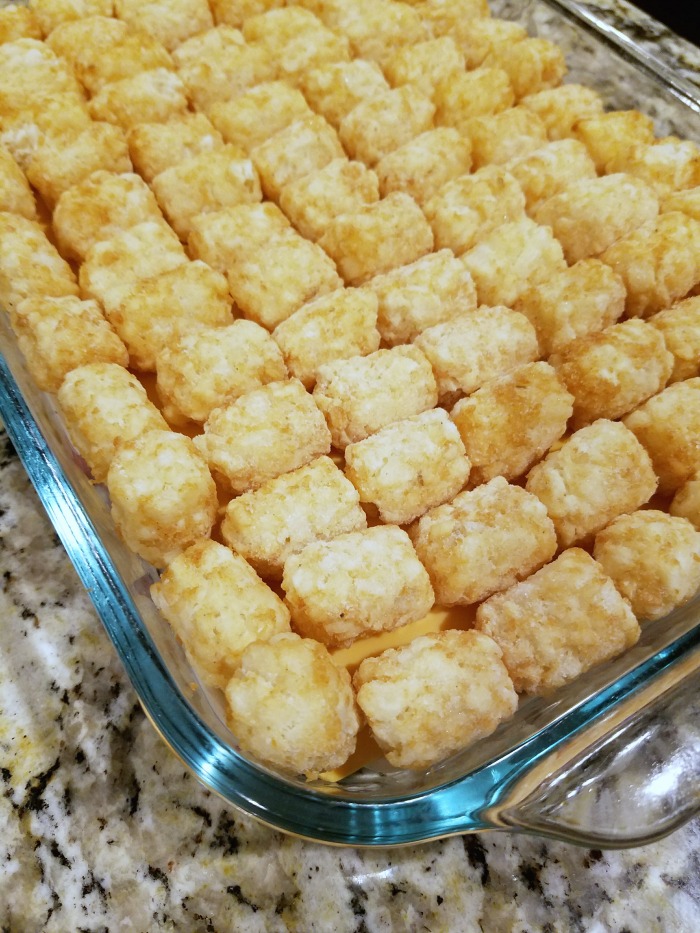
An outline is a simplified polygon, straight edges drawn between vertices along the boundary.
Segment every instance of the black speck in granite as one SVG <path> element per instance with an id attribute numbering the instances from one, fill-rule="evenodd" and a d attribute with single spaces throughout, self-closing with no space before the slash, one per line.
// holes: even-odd
<path id="1" fill-rule="evenodd" d="M 30 780 L 27 784 L 26 789 L 27 793 L 24 802 L 20 805 L 19 810 L 22 815 L 32 811 L 37 812 L 46 808 L 47 804 L 43 797 L 44 792 L 51 779 L 58 770 L 62 761 L 59 755 L 54 762 L 47 770 Z"/>
<path id="2" fill-rule="evenodd" d="M 238 853 L 240 846 L 239 840 L 235 832 L 236 826 L 236 821 L 226 812 L 220 814 L 218 822 L 213 834 L 211 842 L 212 846 L 222 849 L 225 855 L 234 856 Z"/>
<path id="3" fill-rule="evenodd" d="M 489 882 L 489 871 L 485 849 L 479 838 L 475 835 L 464 835 L 462 839 L 465 851 L 467 855 L 471 867 L 480 871 L 482 885 L 487 885 Z"/>

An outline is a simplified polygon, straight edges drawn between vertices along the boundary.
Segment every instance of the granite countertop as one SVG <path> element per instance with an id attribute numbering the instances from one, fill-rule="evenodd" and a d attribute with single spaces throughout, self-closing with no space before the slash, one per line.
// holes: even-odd
<path id="1" fill-rule="evenodd" d="M 695 819 L 660 842 L 628 851 L 606 852 L 509 834 L 479 834 L 400 849 L 373 851 L 326 847 L 283 836 L 232 810 L 187 773 L 144 716 L 117 657 L 4 432 L 0 434 L 0 562 L 3 633 L 0 651 L 0 826 L 0 929 L 5 933 L 77 933 L 81 931 L 202 931 L 290 931 L 328 933 L 395 931 L 599 933 L 695 933 L 700 927 L 700 819 Z M 616 0 L 588 2 L 639 38 L 644 34 L 655 52 L 700 84 L 700 52 Z"/>

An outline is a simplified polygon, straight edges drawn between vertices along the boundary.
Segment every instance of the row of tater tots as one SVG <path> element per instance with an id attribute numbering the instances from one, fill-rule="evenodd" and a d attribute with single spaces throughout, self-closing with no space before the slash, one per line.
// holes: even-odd
<path id="1" fill-rule="evenodd" d="M 652 121 L 636 111 L 605 112 L 598 93 L 577 84 L 561 85 L 566 65 L 559 47 L 489 13 L 485 0 L 304 0 L 295 6 L 279 0 L 36 0 L 0 12 L 0 296 L 38 388 L 56 395 L 72 439 L 96 482 L 107 483 L 116 527 L 129 547 L 164 572 L 151 592 L 205 684 L 225 691 L 232 730 L 244 750 L 277 767 L 311 776 L 342 765 L 353 751 L 362 716 L 393 765 L 423 769 L 488 733 L 516 710 L 518 693 L 546 693 L 635 643 L 641 619 L 659 618 L 692 596 L 700 584 L 700 299 L 692 294 L 700 282 L 700 152 L 689 141 L 655 138 Z M 435 606 L 478 606 L 472 628 L 436 631 L 364 660 L 352 677 L 329 654 L 362 638 L 418 622 Z M 644 508 L 658 489 L 667 510 Z"/>

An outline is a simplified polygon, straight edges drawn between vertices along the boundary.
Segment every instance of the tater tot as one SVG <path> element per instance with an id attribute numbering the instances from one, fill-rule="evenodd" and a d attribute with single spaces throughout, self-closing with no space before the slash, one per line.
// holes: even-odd
<path id="1" fill-rule="evenodd" d="M 17 113 L 17 108 L 26 101 L 37 102 L 44 100 L 47 94 L 69 96 L 82 99 L 84 94 L 70 69 L 47 44 L 32 38 L 23 38 L 0 45 L 0 91 L 3 103 L 3 122 L 11 115 Z"/>
<path id="2" fill-rule="evenodd" d="M 356 490 L 330 458 L 323 456 L 300 468 L 269 481 L 258 489 L 232 499 L 227 506 L 221 529 L 224 540 L 236 551 L 246 558 L 262 576 L 280 580 L 286 559 L 313 541 L 330 539 L 340 534 L 366 528 L 367 522 Z"/>
<path id="3" fill-rule="evenodd" d="M 205 421 L 204 434 L 195 439 L 195 444 L 207 461 L 213 473 L 221 477 L 236 494 L 247 492 L 280 475 L 303 466 L 319 456 L 330 453 L 331 438 L 323 416 L 315 404 L 312 397 L 297 379 L 270 382 L 214 409 Z"/>
<path id="4" fill-rule="evenodd" d="M 428 328 L 415 338 L 414 345 L 423 351 L 433 367 L 441 399 L 449 398 L 455 393 L 469 394 L 487 382 L 538 358 L 539 351 L 535 330 L 525 316 L 504 306 L 481 306 L 477 310 L 459 315 L 444 323 Z"/>
<path id="5" fill-rule="evenodd" d="M 421 12 L 432 25 L 434 34 L 448 34 L 452 36 L 465 57 L 467 70 L 474 69 L 481 65 L 492 50 L 500 46 L 511 46 L 528 37 L 525 27 L 517 23 L 497 17 L 490 16 L 488 11 L 473 14 L 470 8 L 472 0 L 442 0 L 430 0 L 421 6 Z"/>
<path id="6" fill-rule="evenodd" d="M 215 212 L 198 215 L 192 222 L 192 231 L 188 240 L 188 249 L 191 256 L 205 262 L 217 271 L 225 273 L 234 261 L 244 255 L 253 254 L 272 240 L 291 233 L 291 226 L 289 220 L 276 205 L 269 201 L 258 204 L 240 205 Z"/>
<path id="7" fill-rule="evenodd" d="M 547 362 L 533 362 L 523 366 L 506 375 L 488 382 L 467 398 L 460 399 L 451 411 L 451 417 L 459 432 L 472 465 L 470 485 L 480 485 L 500 475 L 510 480 L 520 477 L 558 440 L 564 435 L 573 406 L 573 398 L 559 379 L 554 369 Z"/>
<path id="8" fill-rule="evenodd" d="M 330 647 L 344 647 L 361 637 L 395 629 L 424 617 L 433 606 L 434 598 L 428 574 L 420 562 L 406 532 L 391 524 L 336 536 L 332 540 L 312 542 L 285 562 L 282 585 L 294 628 L 301 636 L 314 638 Z"/>
<path id="9" fill-rule="evenodd" d="M 357 59 L 350 62 L 332 63 L 309 71 L 300 77 L 299 86 L 313 110 L 317 111 L 337 129 L 345 116 L 361 102 L 389 90 L 389 86 L 381 71 L 376 63 Z"/>
<path id="10" fill-rule="evenodd" d="M 127 546 L 139 556 L 160 568 L 167 566 L 175 557 L 199 539 L 209 536 L 216 517 L 217 505 L 216 487 L 206 464 L 190 438 L 172 431 L 150 430 L 122 443 L 113 457 L 107 476 L 107 487 L 112 505 L 111 514 L 117 530 Z"/>
<path id="11" fill-rule="evenodd" d="M 265 195 L 272 200 L 278 200 L 284 187 L 311 172 L 322 168 L 335 159 L 344 157 L 344 152 L 335 130 L 324 118 L 318 115 L 311 115 L 284 128 L 252 150 L 251 157 L 260 176 Z"/>
<path id="12" fill-rule="evenodd" d="M 412 262 L 431 251 L 433 244 L 432 231 L 419 207 L 411 197 L 401 192 L 394 192 L 382 200 L 364 207 L 354 212 L 340 215 L 332 220 L 319 243 L 335 262 L 342 277 L 348 285 L 359 285 L 371 278 Z"/>
<path id="13" fill-rule="evenodd" d="M 411 342 L 427 328 L 446 321 L 476 308 L 476 289 L 470 275 L 449 249 L 442 249 L 435 253 L 431 253 L 412 263 L 370 279 L 363 288 L 377 296 L 378 302 L 378 327 L 383 340 L 390 346 Z"/>
<path id="14" fill-rule="evenodd" d="M 511 107 L 499 113 L 475 118 L 468 123 L 463 130 L 471 142 L 472 160 L 476 169 L 489 164 L 503 164 L 517 157 L 526 155 L 542 146 L 547 139 L 544 125 L 537 115 L 521 107 Z"/>
<path id="15" fill-rule="evenodd" d="M 187 258 L 177 236 L 162 222 L 147 221 L 97 243 L 89 250 L 79 273 L 80 288 L 86 297 L 94 298 L 102 304 L 108 314 L 119 305 L 140 280 L 154 276 L 186 263 Z"/>
<path id="16" fill-rule="evenodd" d="M 173 70 L 173 60 L 163 45 L 156 40 L 140 32 L 127 31 L 122 38 L 112 42 L 107 46 L 98 38 L 96 42 L 83 45 L 77 53 L 74 63 L 74 73 L 92 97 L 97 96 L 111 84 L 135 78 L 141 73 L 156 70 Z"/>
<path id="17" fill-rule="evenodd" d="M 10 153 L 20 167 L 30 178 L 33 186 L 43 194 L 42 178 L 46 175 L 50 178 L 62 173 L 64 165 L 55 166 L 46 159 L 46 149 L 53 144 L 53 159 L 60 159 L 56 149 L 69 148 L 75 139 L 88 128 L 100 125 L 91 123 L 85 100 L 75 95 L 48 92 L 35 99 L 30 92 L 24 101 L 17 101 L 16 108 L 2 108 L 14 111 L 4 115 L 0 124 L 0 142 Z M 43 165 L 40 161 L 33 165 L 38 154 L 44 154 Z M 50 198 L 45 198 L 47 205 L 51 206 Z M 68 164 L 69 170 L 75 167 Z"/>
<path id="18" fill-rule="evenodd" d="M 364 660 L 353 678 L 358 703 L 370 725 L 373 735 L 391 764 L 400 768 L 425 769 L 493 732 L 500 722 L 511 716 L 517 708 L 517 696 L 502 660 L 500 649 L 493 640 L 477 632 L 454 630 L 415 638 L 410 644 Z"/>
<path id="19" fill-rule="evenodd" d="M 302 639 L 292 633 L 274 636 L 271 640 L 254 642 L 244 650 L 238 669 L 225 689 L 229 725 L 244 752 L 267 764 L 295 774 L 303 773 L 311 780 L 320 773 L 341 766 L 354 750 L 359 726 L 359 719 L 348 672 L 334 664 L 326 648 L 312 639 Z"/>
<path id="20" fill-rule="evenodd" d="M 544 124 L 550 140 L 562 140 L 574 136 L 574 126 L 579 120 L 603 115 L 603 103 L 600 94 L 595 90 L 584 85 L 571 83 L 552 88 L 541 90 L 525 96 L 519 101 L 520 105 L 535 113 Z"/>
<path id="21" fill-rule="evenodd" d="M 659 491 L 665 493 L 673 492 L 700 470 L 700 378 L 696 377 L 669 386 L 626 417 L 623 422 L 635 435 L 649 454 L 659 481 Z"/>
<path id="22" fill-rule="evenodd" d="M 511 44 L 495 45 L 483 61 L 483 65 L 500 67 L 507 73 L 517 101 L 525 96 L 559 85 L 567 70 L 563 51 L 557 44 L 545 38 L 527 38 Z"/>
<path id="23" fill-rule="evenodd" d="M 113 0 L 31 0 L 30 9 L 38 22 L 44 36 L 47 36 L 62 23 L 91 16 L 98 15 L 108 17 L 112 15 L 113 9 Z"/>
<path id="24" fill-rule="evenodd" d="M 49 207 L 53 208 L 62 193 L 85 179 L 95 171 L 102 170 L 118 173 L 131 172 L 132 168 L 126 138 L 122 129 L 109 123 L 95 122 L 90 124 L 68 140 L 55 141 L 48 139 L 39 144 L 27 169 L 27 176 L 32 185 L 38 190 Z"/>
<path id="25" fill-rule="evenodd" d="M 139 371 L 154 372 L 156 367 L 156 357 L 163 348 L 170 345 L 183 333 L 195 331 L 201 328 L 223 326 L 232 322 L 231 302 L 225 277 L 200 261 L 186 262 L 160 274 L 136 282 L 125 297 L 107 311 L 108 319 L 128 348 L 131 367 Z"/>
<path id="26" fill-rule="evenodd" d="M 432 128 L 435 108 L 430 99 L 410 85 L 377 93 L 357 104 L 341 121 L 338 132 L 341 142 L 351 157 L 363 161 L 371 168 L 382 158 L 415 137 Z"/>
<path id="27" fill-rule="evenodd" d="M 286 0 L 210 0 L 210 6 L 217 24 L 226 24 L 239 28 L 247 18 L 254 16 L 285 5 Z"/>
<path id="28" fill-rule="evenodd" d="M 466 69 L 464 57 L 451 36 L 440 36 L 398 48 L 385 59 L 383 70 L 392 86 L 396 87 L 407 84 L 417 87 L 422 93 L 431 98 L 437 85 L 441 80 L 449 78 L 452 74 Z"/>
<path id="29" fill-rule="evenodd" d="M 648 319 L 648 323 L 657 329 L 662 335 L 667 348 L 674 357 L 673 369 L 669 381 L 674 383 L 700 375 L 700 297 L 696 296 L 681 301 L 669 308 L 659 312 Z"/>
<path id="30" fill-rule="evenodd" d="M 451 502 L 433 509 L 422 516 L 411 530 L 411 536 L 419 557 L 429 573 L 438 604 L 443 606 L 466 605 L 478 602 L 528 576 L 549 560 L 555 553 L 557 544 L 554 526 L 541 500 L 517 486 L 511 485 L 502 477 L 496 477 L 487 483 L 457 495 Z"/>
<path id="31" fill-rule="evenodd" d="M 378 301 L 375 295 L 365 290 L 353 289 L 338 289 L 307 303 L 274 329 L 272 336 L 280 348 L 290 374 L 298 379 L 309 389 L 313 389 L 319 367 L 335 360 L 367 355 L 379 349 L 380 336 L 377 326 Z"/>
<path id="32" fill-rule="evenodd" d="M 354 4 L 339 4 L 333 28 L 348 36 L 353 53 L 356 57 L 378 62 L 381 66 L 396 48 L 413 45 L 429 37 L 429 32 L 416 11 L 407 3 L 396 2 L 379 4 L 374 0 L 355 0 Z"/>
<path id="33" fill-rule="evenodd" d="M 524 155 L 519 156 L 505 163 L 504 167 L 518 182 L 526 198 L 526 208 L 530 213 L 540 203 L 558 194 L 576 182 L 585 179 L 592 179 L 596 177 L 595 166 L 584 145 L 576 139 L 564 139 L 551 142 Z"/>
<path id="34" fill-rule="evenodd" d="M 622 279 L 608 266 L 596 259 L 587 259 L 554 273 L 547 279 L 527 287 L 515 302 L 514 307 L 525 315 L 535 328 L 542 353 L 545 357 L 563 348 L 572 340 L 578 337 L 601 330 L 617 321 L 624 311 L 626 293 Z"/>
<path id="35" fill-rule="evenodd" d="M 571 426 L 573 431 L 599 418 L 618 419 L 661 390 L 669 378 L 673 364 L 673 355 L 667 351 L 662 334 L 642 321 L 634 319 L 615 324 L 598 333 L 577 338 L 550 358 L 550 363 L 556 368 L 558 376 L 574 397 L 574 408 Z"/>
<path id="36" fill-rule="evenodd" d="M 635 644 L 640 634 L 639 626 L 629 606 L 595 560 L 580 548 L 570 548 L 527 580 L 517 584 L 505 592 L 494 595 L 477 609 L 476 628 L 495 640 L 503 652 L 503 660 L 517 691 L 532 694 L 547 694 L 603 661 L 610 660 Z"/>
<path id="37" fill-rule="evenodd" d="M 139 123 L 164 122 L 174 116 L 185 114 L 188 105 L 184 85 L 176 73 L 164 68 L 148 71 L 108 84 L 93 97 L 88 106 L 92 118 L 119 125 L 125 130 Z"/>
<path id="38" fill-rule="evenodd" d="M 275 635 L 290 631 L 288 610 L 282 601 L 260 578 L 245 560 L 226 547 L 208 538 L 194 543 L 175 558 L 150 590 L 153 602 L 178 636 L 192 665 L 207 685 L 224 689 L 234 672 L 244 649 L 253 641 L 265 641 Z"/>
<path id="39" fill-rule="evenodd" d="M 63 256 L 68 259 L 83 260 L 89 250 L 96 242 L 100 242 L 143 222 L 163 222 L 163 217 L 153 194 L 147 185 L 138 175 L 131 173 L 120 174 L 98 170 L 63 193 L 57 202 L 52 221 L 57 244 Z"/>
<path id="40" fill-rule="evenodd" d="M 282 81 L 269 81 L 250 88 L 233 100 L 215 102 L 208 108 L 208 116 L 227 142 L 240 147 L 248 153 L 284 128 L 297 121 L 311 116 L 312 112 L 301 93 Z"/>
<path id="41" fill-rule="evenodd" d="M 105 319 L 98 304 L 93 301 L 83 301 L 73 296 L 55 298 L 45 297 L 27 298 L 10 311 L 10 322 L 32 377 L 41 390 L 54 393 L 58 391 L 67 373 L 81 365 L 91 362 L 110 362 L 126 367 L 129 361 L 127 349 Z"/>
<path id="42" fill-rule="evenodd" d="M 681 486 L 677 490 L 670 505 L 669 510 L 671 515 L 684 518 L 691 522 L 696 529 L 700 532 L 700 474 L 695 474 Z"/>
<path id="43" fill-rule="evenodd" d="M 700 184 L 700 150 L 694 142 L 673 137 L 655 140 L 652 144 L 643 143 L 633 146 L 624 163 L 624 171 L 642 179 L 652 187 L 660 198 L 679 190 L 690 189 Z"/>
<path id="44" fill-rule="evenodd" d="M 16 213 L 32 221 L 37 220 L 37 212 L 35 200 L 26 177 L 15 160 L 7 149 L 0 145 L 0 212 Z"/>
<path id="45" fill-rule="evenodd" d="M 472 71 L 454 73 L 438 82 L 433 97 L 435 105 L 435 125 L 450 126 L 461 132 L 467 131 L 470 121 L 475 118 L 498 113 L 512 106 L 514 102 L 514 94 L 507 74 L 502 68 L 477 68 Z"/>
<path id="46" fill-rule="evenodd" d="M 638 144 L 652 143 L 654 138 L 654 124 L 650 117 L 638 111 L 613 111 L 595 116 L 583 118 L 574 124 L 573 131 L 577 138 L 586 145 L 599 173 L 604 174 L 624 171 L 624 167 L 631 150 Z"/>
<path id="47" fill-rule="evenodd" d="M 239 31 L 227 26 L 219 26 L 214 29 L 188 40 L 176 49 L 173 54 L 178 73 L 186 89 L 187 96 L 195 108 L 207 112 L 215 102 L 231 100 L 256 84 L 273 80 L 277 75 L 277 66 L 262 48 L 246 44 Z"/>
<path id="48" fill-rule="evenodd" d="M 631 175 L 613 174 L 601 178 L 583 179 L 569 185 L 562 191 L 534 208 L 532 215 L 536 222 L 550 226 L 563 248 L 566 259 L 571 264 L 585 258 L 599 254 L 621 238 L 655 219 L 658 213 L 658 198 L 650 186 Z"/>
<path id="49" fill-rule="evenodd" d="M 660 215 L 656 221 L 644 225 L 612 245 L 600 255 L 600 259 L 611 267 L 623 280 L 627 294 L 625 309 L 627 316 L 647 317 L 660 310 L 670 307 L 674 302 L 683 297 L 700 282 L 700 222 L 680 212 L 668 212 Z"/>
<path id="50" fill-rule="evenodd" d="M 453 128 L 440 127 L 421 134 L 383 157 L 375 167 L 383 197 L 394 191 L 402 191 L 411 196 L 421 205 L 432 197 L 450 180 L 469 172 L 471 165 L 471 143 Z"/>
<path id="51" fill-rule="evenodd" d="M 675 191 L 662 197 L 660 203 L 660 210 L 663 212 L 674 211 L 680 211 L 695 219 L 700 221 L 700 185 L 680 191 Z"/>
<path id="52" fill-rule="evenodd" d="M 370 437 L 345 447 L 346 475 L 359 491 L 361 501 L 375 505 L 383 522 L 407 524 L 427 511 L 452 499 L 465 485 L 469 475 L 470 463 L 456 428 L 443 409 L 433 409 L 386 426 Z"/>
<path id="53" fill-rule="evenodd" d="M 303 237 L 313 240 L 320 239 L 330 222 L 339 214 L 350 213 L 379 200 L 379 182 L 376 174 L 362 163 L 343 158 L 335 158 L 325 166 L 286 184 L 279 196 L 279 205 Z"/>
<path id="54" fill-rule="evenodd" d="M 14 213 L 0 212 L 0 303 L 7 310 L 13 310 L 24 298 L 55 297 L 78 295 L 78 287 L 72 270 L 48 239 L 42 227 L 36 222 Z"/>
<path id="55" fill-rule="evenodd" d="M 618 590 L 629 602 L 638 619 L 653 620 L 664 616 L 691 599 L 700 586 L 700 534 L 687 519 L 672 516 L 660 511 L 648 509 L 621 516 L 613 521 L 596 536 L 593 555 L 613 581 Z"/>
<path id="56" fill-rule="evenodd" d="M 434 407 L 437 402 L 437 387 L 430 364 L 424 354 L 414 346 L 401 346 L 390 349 L 381 349 L 367 356 L 334 361 L 323 365 L 318 369 L 314 398 L 327 420 L 335 447 L 343 449 L 349 444 L 363 439 L 386 425 Z"/>
<path id="57" fill-rule="evenodd" d="M 136 169 L 149 184 L 156 175 L 194 156 L 207 152 L 212 152 L 223 146 L 223 139 L 220 133 L 204 115 L 199 113 L 188 113 L 172 118 L 166 123 L 140 123 L 130 128 L 127 134 L 130 155 Z"/>
<path id="58" fill-rule="evenodd" d="M 165 3 L 159 0 L 114 0 L 116 16 L 135 30 L 145 33 L 163 44 L 166 49 L 173 49 L 190 37 L 213 27 L 213 18 L 207 0 L 169 0 Z"/>
<path id="59" fill-rule="evenodd" d="M 114 45 L 121 43 L 129 33 L 128 25 L 112 17 L 111 0 L 109 13 L 92 15 L 78 18 L 68 19 L 61 23 L 47 36 L 46 45 L 69 64 L 74 71 L 79 60 L 83 57 L 83 61 L 96 60 L 102 50 L 106 52 Z M 167 63 L 166 57 L 159 64 Z"/>
<path id="60" fill-rule="evenodd" d="M 423 20 L 429 25 L 431 33 L 439 36 L 456 34 L 463 24 L 472 24 L 480 18 L 487 18 L 491 16 L 491 12 L 487 0 L 421 0 L 421 2 L 414 2 Z"/>
<path id="61" fill-rule="evenodd" d="M 107 362 L 86 364 L 70 371 L 58 391 L 57 398 L 73 443 L 90 468 L 94 481 L 100 483 L 105 481 L 110 464 L 120 444 L 136 437 L 146 431 L 167 429 L 167 424 L 158 410 L 149 400 L 140 382 L 122 366 Z"/>
<path id="62" fill-rule="evenodd" d="M 559 449 L 549 453 L 545 459 L 531 469 L 525 487 L 543 502 L 555 526 L 560 546 L 564 548 L 579 543 L 584 543 L 616 517 L 639 508 L 647 502 L 656 489 L 658 482 L 649 456 L 634 434 L 621 423 L 601 419 L 575 432 Z"/>
<path id="63" fill-rule="evenodd" d="M 39 21 L 34 10 L 23 6 L 11 4 L 0 9 L 0 45 L 23 38 L 42 39 L 42 34 Z"/>
<path id="64" fill-rule="evenodd" d="M 450 248 L 458 257 L 476 244 L 477 240 L 501 224 L 524 217 L 525 197 L 515 177 L 500 166 L 488 166 L 471 174 L 466 174 L 447 183 L 430 199 L 422 207 L 434 233 L 436 249 Z"/>
<path id="65" fill-rule="evenodd" d="M 215 211 L 242 203 L 255 203 L 262 200 L 262 191 L 257 173 L 250 159 L 239 157 L 240 151 L 237 147 L 226 145 L 213 151 L 207 151 L 191 157 L 167 169 L 152 179 L 152 187 L 159 204 L 169 222 L 182 241 L 186 241 L 191 231 L 193 218 L 202 213 Z"/>
<path id="66" fill-rule="evenodd" d="M 286 371 L 281 353 L 275 343 L 263 328 L 251 321 L 236 320 L 223 327 L 202 327 L 191 332 L 182 332 L 170 343 L 162 346 L 156 356 L 157 387 L 166 417 L 176 423 L 184 418 L 204 423 L 214 408 L 267 383 L 285 377 Z"/>

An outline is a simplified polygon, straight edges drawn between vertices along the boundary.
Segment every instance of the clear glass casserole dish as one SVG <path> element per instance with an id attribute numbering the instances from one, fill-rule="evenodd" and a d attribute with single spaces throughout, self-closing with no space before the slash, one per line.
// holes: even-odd
<path id="1" fill-rule="evenodd" d="M 621 658 L 593 670 L 550 697 L 523 700 L 517 713 L 491 736 L 423 773 L 400 771 L 378 761 L 335 784 L 294 780 L 250 761 L 237 752 L 218 698 L 201 687 L 170 627 L 157 612 L 148 594 L 157 572 L 125 549 L 114 530 L 104 489 L 91 485 L 70 443 L 51 396 L 38 391 L 27 374 L 5 314 L 0 321 L 0 415 L 60 537 L 96 607 L 148 715 L 163 739 L 201 781 L 236 807 L 280 830 L 327 843 L 381 846 L 405 844 L 483 829 L 527 831 L 597 846 L 626 846 L 650 841 L 672 830 L 695 812 L 700 804 L 700 731 L 695 687 L 700 681 L 700 598 L 644 628 L 641 641 Z M 492 3 L 493 14 L 520 20 L 531 34 L 554 39 L 566 52 L 570 80 L 596 87 L 611 108 L 640 108 L 655 119 L 658 133 L 700 140 L 700 94 L 623 35 L 571 0 L 504 0 Z"/>

